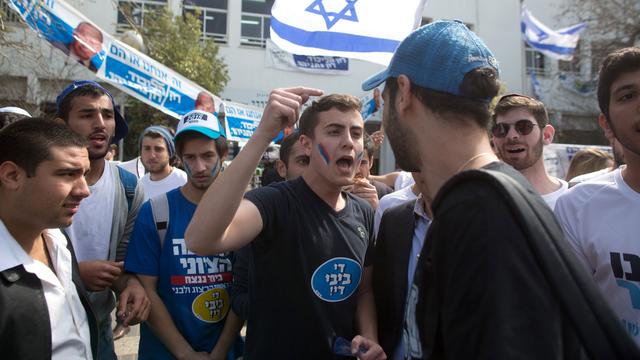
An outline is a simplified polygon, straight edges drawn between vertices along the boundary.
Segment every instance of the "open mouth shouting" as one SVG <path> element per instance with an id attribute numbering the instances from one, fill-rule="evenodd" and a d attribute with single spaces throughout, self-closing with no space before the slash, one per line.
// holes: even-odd
<path id="1" fill-rule="evenodd" d="M 339 171 L 346 174 L 350 174 L 349 175 L 353 172 L 355 160 L 353 156 L 342 156 L 336 160 L 336 165 Z"/>

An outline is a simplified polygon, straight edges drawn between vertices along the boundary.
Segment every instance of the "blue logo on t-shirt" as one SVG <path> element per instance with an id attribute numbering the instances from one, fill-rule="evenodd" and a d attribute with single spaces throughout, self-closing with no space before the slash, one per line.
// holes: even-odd
<path id="1" fill-rule="evenodd" d="M 311 284 L 314 293 L 321 299 L 328 302 L 337 302 L 345 300 L 351 296 L 358 287 L 361 277 L 362 269 L 359 263 L 349 258 L 341 257 L 337 257 L 329 260 L 318 267 L 312 275 Z"/>

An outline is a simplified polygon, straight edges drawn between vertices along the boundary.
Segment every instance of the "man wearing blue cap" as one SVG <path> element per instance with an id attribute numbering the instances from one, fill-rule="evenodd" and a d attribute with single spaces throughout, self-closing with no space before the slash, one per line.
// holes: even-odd
<path id="1" fill-rule="evenodd" d="M 73 131 L 86 139 L 91 171 L 85 176 L 92 194 L 82 202 L 72 225 L 64 229 L 76 251 L 81 277 L 88 290 L 92 291 L 90 297 L 99 325 L 101 337 L 99 342 L 98 357 L 104 359 L 115 359 L 110 313 L 116 307 L 112 291 L 118 293 L 118 305 L 117 318 L 125 326 L 145 320 L 149 311 L 149 302 L 143 287 L 135 276 L 123 273 L 123 260 L 136 217 L 145 194 L 134 175 L 105 160 L 110 145 L 123 138 L 129 130 L 125 120 L 117 110 L 112 95 L 104 88 L 94 81 L 75 81 L 63 90 L 57 98 L 57 121 L 67 124 Z"/>
<path id="2" fill-rule="evenodd" d="M 403 170 L 418 173 L 424 197 L 431 204 L 433 216 L 421 251 L 413 282 L 408 284 L 404 328 L 397 358 L 422 359 L 581 359 L 585 350 L 593 358 L 620 358 L 620 355 L 602 357 L 603 352 L 593 350 L 611 349 L 608 335 L 594 336 L 604 323 L 612 324 L 612 337 L 625 341 L 623 332 L 590 284 L 570 252 L 552 212 L 522 175 L 508 165 L 501 163 L 492 151 L 486 129 L 490 118 L 489 101 L 498 94 L 498 65 L 492 53 L 478 37 L 459 21 L 438 21 L 413 31 L 398 47 L 388 68 L 364 82 L 362 88 L 367 91 L 385 83 L 383 123 L 398 163 Z M 599 319 L 586 326 L 581 321 L 591 316 Z"/>
<path id="3" fill-rule="evenodd" d="M 141 179 L 145 191 L 145 200 L 167 192 L 185 184 L 187 180 L 187 176 L 185 172 L 180 169 L 174 167 L 170 164 L 174 160 L 175 154 L 175 148 L 173 136 L 167 128 L 163 126 L 155 125 L 146 128 L 140 136 L 139 142 L 140 158 L 147 172 Z"/>
<path id="4" fill-rule="evenodd" d="M 242 355 L 242 342 L 238 336 L 242 323 L 231 311 L 231 301 L 228 290 L 232 281 L 232 260 L 227 252 L 210 256 L 198 256 L 187 250 L 184 240 L 184 233 L 204 193 L 217 177 L 228 151 L 225 136 L 218 120 L 213 114 L 195 110 L 186 114 L 179 122 L 175 139 L 177 152 L 187 171 L 189 181 L 183 186 L 152 198 L 144 204 L 138 217 L 127 253 L 125 269 L 138 275 L 151 299 L 151 311 L 148 320 L 141 325 L 138 359 L 208 359 L 210 354 L 213 359 L 234 359 Z"/>

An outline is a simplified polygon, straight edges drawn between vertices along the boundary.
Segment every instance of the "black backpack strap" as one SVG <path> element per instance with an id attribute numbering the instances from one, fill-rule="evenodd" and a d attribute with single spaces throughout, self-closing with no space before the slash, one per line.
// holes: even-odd
<path id="1" fill-rule="evenodd" d="M 601 292 L 597 287 L 593 280 L 578 261 L 564 236 L 562 229 L 551 212 L 536 196 L 528 191 L 519 183 L 504 173 L 488 170 L 471 170 L 457 176 L 457 181 L 480 179 L 491 182 L 504 196 L 525 233 L 531 250 L 545 277 L 580 339 L 586 351 L 592 359 L 640 359 L 640 351 L 622 326 L 618 318 L 608 305 Z"/>

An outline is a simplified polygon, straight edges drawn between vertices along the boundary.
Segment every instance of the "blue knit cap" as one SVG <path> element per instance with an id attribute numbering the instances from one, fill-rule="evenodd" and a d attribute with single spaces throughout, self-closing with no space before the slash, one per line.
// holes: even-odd
<path id="1" fill-rule="evenodd" d="M 157 133 L 161 135 L 165 141 L 170 158 L 173 158 L 175 154 L 175 149 L 174 138 L 168 130 L 162 126 L 154 125 L 146 128 L 142 133 L 139 138 L 138 146 L 141 150 L 143 137 L 150 132 Z"/>

